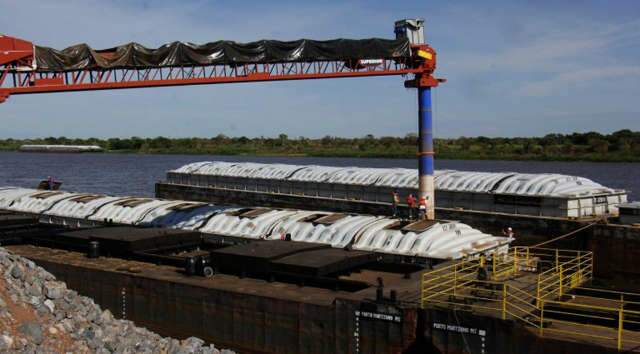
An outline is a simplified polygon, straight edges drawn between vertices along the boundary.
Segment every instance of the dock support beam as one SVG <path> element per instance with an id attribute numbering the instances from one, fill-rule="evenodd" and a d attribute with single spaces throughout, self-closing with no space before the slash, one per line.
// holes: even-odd
<path id="1" fill-rule="evenodd" d="M 431 87 L 418 87 L 419 125 L 419 148 L 418 152 L 419 158 L 419 198 L 425 197 L 427 204 L 427 211 L 426 216 L 428 220 L 434 220 L 435 218 L 434 170 L 433 128 L 432 119 Z"/>

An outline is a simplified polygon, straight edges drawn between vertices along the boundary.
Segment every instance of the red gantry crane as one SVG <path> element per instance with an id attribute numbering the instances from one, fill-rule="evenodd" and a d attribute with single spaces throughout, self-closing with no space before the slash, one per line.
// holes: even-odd
<path id="1" fill-rule="evenodd" d="M 419 197 L 427 199 L 428 219 L 434 219 L 433 145 L 432 138 L 431 89 L 443 81 L 433 76 L 436 66 L 436 53 L 424 40 L 423 20 L 411 19 L 395 22 L 396 39 L 394 44 L 406 44 L 406 50 L 382 57 L 370 57 L 371 53 L 378 53 L 385 40 L 373 39 L 367 40 L 301 41 L 289 42 L 263 41 L 246 44 L 231 42 L 218 42 L 204 46 L 176 43 L 152 50 L 133 44 L 102 50 L 95 50 L 83 45 L 71 47 L 61 51 L 35 46 L 32 42 L 0 34 L 0 104 L 14 95 L 63 92 L 231 83 L 366 77 L 413 74 L 413 78 L 405 82 L 405 87 L 418 88 L 419 114 Z M 280 55 L 283 48 L 289 52 Z M 154 55 L 163 57 L 154 61 Z"/>

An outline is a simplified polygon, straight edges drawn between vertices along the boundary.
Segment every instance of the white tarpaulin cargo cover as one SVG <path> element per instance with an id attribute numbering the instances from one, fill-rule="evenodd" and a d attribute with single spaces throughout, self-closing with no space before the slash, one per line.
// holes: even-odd
<path id="1" fill-rule="evenodd" d="M 59 201 L 48 210 L 43 212 L 44 215 L 65 217 L 69 217 L 79 219 L 83 219 L 92 215 L 101 207 L 111 202 L 125 198 L 123 197 L 116 197 L 100 195 L 82 194 L 78 194 L 78 195 Z"/>
<path id="2" fill-rule="evenodd" d="M 53 191 L 33 190 L 31 193 L 23 195 L 15 199 L 11 205 L 7 209 L 11 211 L 28 213 L 39 214 L 44 212 L 54 206 L 57 202 L 75 196 L 71 193 L 58 191 Z"/>
<path id="3" fill-rule="evenodd" d="M 0 188 L 0 209 L 17 211 L 44 216 L 55 216 L 59 218 L 82 219 L 102 222 L 106 220 L 119 224 L 166 227 L 193 230 L 219 235 L 253 239 L 279 239 L 284 235 L 291 234 L 292 241 L 322 243 L 341 248 L 351 245 L 355 249 L 367 250 L 384 253 L 445 259 L 461 257 L 465 255 L 508 246 L 509 239 L 485 234 L 461 223 L 437 223 L 421 232 L 409 232 L 392 228 L 399 220 L 381 216 L 338 214 L 328 212 L 285 209 L 251 208 L 240 208 L 185 201 L 173 201 L 151 198 L 115 197 L 82 193 L 55 192 L 15 188 Z M 42 218 L 53 223 L 55 218 Z"/>
<path id="4" fill-rule="evenodd" d="M 164 207 L 177 203 L 174 201 L 169 201 L 150 198 L 125 198 L 113 201 L 99 208 L 97 212 L 87 218 L 90 220 L 101 222 L 107 221 L 119 224 L 137 225 L 149 213 L 159 207 Z"/>
<path id="5" fill-rule="evenodd" d="M 17 200 L 22 196 L 30 194 L 34 192 L 34 189 L 29 189 L 13 187 L 3 187 L 0 191 L 0 209 L 7 209 L 13 202 Z"/>
<path id="6" fill-rule="evenodd" d="M 168 172 L 201 175 L 209 175 L 273 179 L 296 181 L 401 188 L 418 188 L 418 170 L 399 168 L 378 168 L 338 167 L 251 163 L 245 162 L 196 162 Z M 601 185 L 587 178 L 557 174 L 526 174 L 511 172 L 485 172 L 443 170 L 435 172 L 435 190 L 488 193 L 536 196 L 569 197 L 599 195 L 617 192 L 621 192 Z"/>

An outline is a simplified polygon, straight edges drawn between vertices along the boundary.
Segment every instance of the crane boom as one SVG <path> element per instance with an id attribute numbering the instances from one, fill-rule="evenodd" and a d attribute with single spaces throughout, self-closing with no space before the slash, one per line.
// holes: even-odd
<path id="1" fill-rule="evenodd" d="M 162 66 L 152 65 L 137 65 L 133 67 L 98 67 L 94 66 L 78 69 L 73 68 L 61 70 L 47 68 L 43 70 L 37 66 L 35 47 L 31 42 L 7 36 L 0 36 L 0 103 L 11 95 L 59 92 L 102 90 L 134 88 L 252 82 L 365 77 L 414 74 L 418 77 L 430 77 L 435 67 L 435 51 L 427 45 L 411 46 L 410 55 L 391 58 L 351 58 L 347 60 L 328 60 L 324 58 L 315 60 L 307 58 L 303 61 L 272 60 L 260 62 L 200 64 Z M 97 55 L 105 51 L 96 51 Z"/>

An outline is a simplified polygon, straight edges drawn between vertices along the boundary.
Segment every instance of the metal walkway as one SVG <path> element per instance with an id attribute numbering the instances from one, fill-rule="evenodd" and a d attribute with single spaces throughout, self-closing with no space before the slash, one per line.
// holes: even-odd
<path id="1" fill-rule="evenodd" d="M 421 300 L 423 308 L 433 306 L 467 310 L 483 315 L 515 320 L 531 328 L 541 336 L 551 336 L 572 337 L 578 340 L 585 340 L 606 346 L 613 346 L 621 350 L 640 350 L 640 294 L 626 293 L 585 287 L 593 278 L 593 256 L 592 252 L 539 248 L 515 247 L 507 254 L 494 254 L 490 256 L 463 260 L 423 274 Z"/>

